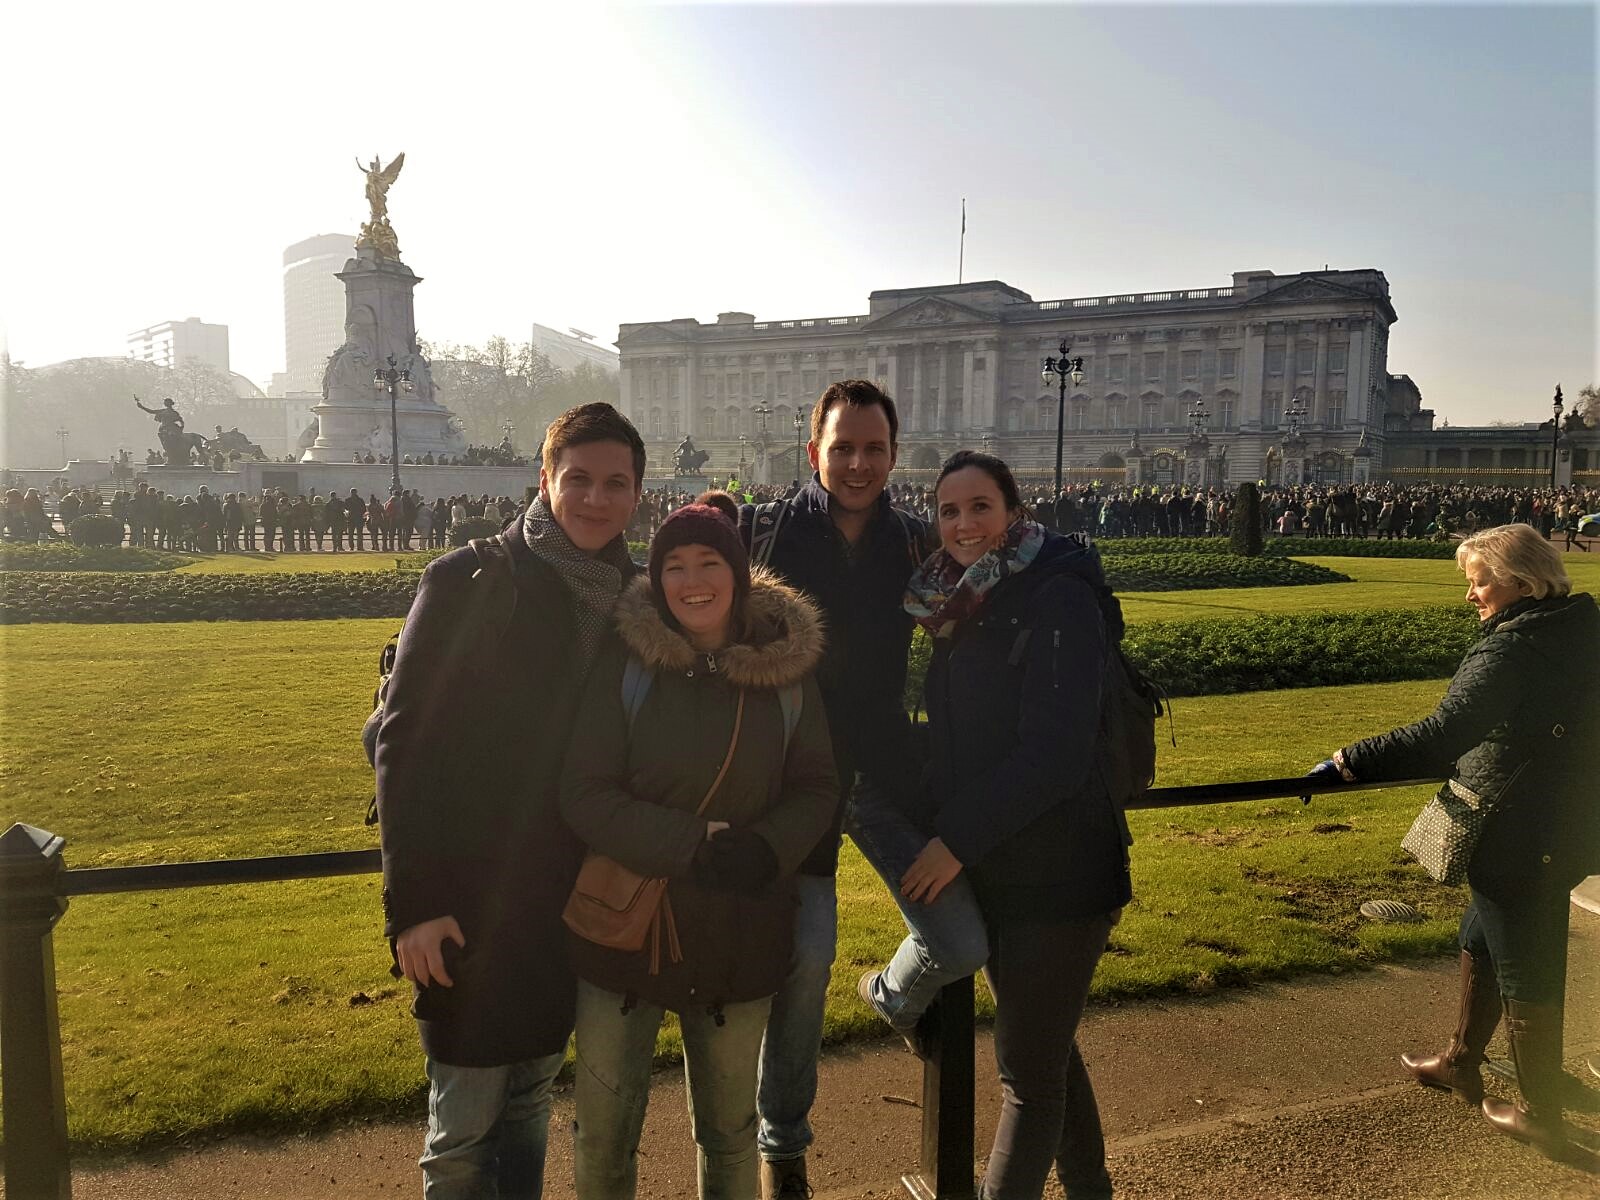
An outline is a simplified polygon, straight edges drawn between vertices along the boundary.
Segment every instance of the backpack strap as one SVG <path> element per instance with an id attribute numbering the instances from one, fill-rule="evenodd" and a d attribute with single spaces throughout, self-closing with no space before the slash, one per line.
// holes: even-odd
<path id="1" fill-rule="evenodd" d="M 763 567 L 767 566 L 775 549 L 778 534 L 789 514 L 790 507 L 787 499 L 762 503 L 755 507 L 749 558 L 752 566 Z"/>
<path id="2" fill-rule="evenodd" d="M 503 636 L 514 618 L 520 597 L 519 590 L 516 585 L 514 566 L 502 535 L 496 534 L 487 538 L 473 538 L 468 543 L 477 558 L 478 566 L 470 578 L 475 581 L 482 577 L 491 586 L 502 580 L 510 592 L 510 606 L 499 625 L 497 637 Z"/>
<path id="3" fill-rule="evenodd" d="M 641 707 L 651 688 L 654 677 L 653 672 L 631 654 L 625 665 L 621 688 L 622 701 L 630 735 Z"/>

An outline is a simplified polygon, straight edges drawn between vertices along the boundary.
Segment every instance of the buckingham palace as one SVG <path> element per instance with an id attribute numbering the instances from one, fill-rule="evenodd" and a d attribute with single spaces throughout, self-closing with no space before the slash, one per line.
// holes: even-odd
<path id="1" fill-rule="evenodd" d="M 1053 468 L 1058 391 L 1041 380 L 1041 366 L 1065 341 L 1083 361 L 1081 382 L 1070 384 L 1065 401 L 1064 461 L 1070 480 L 1194 481 L 1197 453 L 1207 481 L 1314 477 L 1327 483 L 1360 479 L 1382 470 L 1386 431 L 1431 425 L 1416 386 L 1387 370 L 1388 330 L 1397 318 L 1381 270 L 1325 270 L 1290 275 L 1237 271 L 1228 286 L 1039 301 L 1001 281 L 874 291 L 865 314 L 774 320 L 730 310 L 708 325 L 692 318 L 624 324 L 619 333 L 622 402 L 660 463 L 686 433 L 711 454 L 708 473 L 744 470 L 749 480 L 780 482 L 797 477 L 796 456 L 811 403 L 830 382 L 853 377 L 873 378 L 895 398 L 901 415 L 900 467 L 932 469 L 958 447 L 987 447 L 1036 478 Z"/>

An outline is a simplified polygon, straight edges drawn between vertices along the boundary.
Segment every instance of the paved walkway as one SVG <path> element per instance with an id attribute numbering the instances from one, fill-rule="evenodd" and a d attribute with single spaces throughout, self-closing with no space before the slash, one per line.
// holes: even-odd
<path id="1" fill-rule="evenodd" d="M 1431 960 L 1340 976 L 1305 978 L 1201 997 L 1091 1009 L 1081 1042 L 1100 1093 L 1118 1194 L 1131 1200 L 1385 1200 L 1563 1200 L 1600 1197 L 1600 1175 L 1553 1164 L 1490 1131 L 1473 1108 L 1405 1081 L 1395 1057 L 1404 1049 L 1443 1045 L 1455 1013 L 1456 963 Z M 78 1163 L 74 1194 L 80 1200 L 189 1197 L 293 1200 L 419 1194 L 420 1122 L 360 1126 L 284 1140 L 235 1140 L 210 1148 L 116 1162 Z M 897 1176 L 915 1165 L 919 1141 L 920 1065 L 894 1040 L 843 1048 L 824 1057 L 811 1176 L 820 1200 L 902 1197 Z M 1582 1144 L 1600 1151 L 1600 1083 L 1584 1069 L 1583 1055 L 1600 1050 L 1600 916 L 1574 907 L 1567 1038 L 1569 1067 L 1589 1084 L 1572 1122 Z M 694 1197 L 694 1166 L 681 1073 L 673 1069 L 657 1077 L 643 1145 L 640 1197 L 656 1200 Z M 553 1122 L 549 1196 L 571 1196 L 570 1092 L 559 1097 Z M 986 1151 L 998 1103 L 990 1038 L 979 1034 L 979 1147 Z"/>

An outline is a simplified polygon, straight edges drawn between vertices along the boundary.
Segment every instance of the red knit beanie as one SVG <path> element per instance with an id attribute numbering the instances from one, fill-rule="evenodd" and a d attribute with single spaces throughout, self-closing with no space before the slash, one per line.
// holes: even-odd
<path id="1" fill-rule="evenodd" d="M 731 567 L 735 581 L 734 612 L 740 612 L 750 589 L 750 571 L 748 555 L 737 531 L 738 506 L 731 496 L 721 491 L 709 491 L 699 496 L 694 503 L 674 511 L 662 524 L 649 547 L 648 568 L 651 587 L 657 598 L 661 599 L 661 576 L 665 556 L 673 550 L 686 545 L 703 545 L 717 552 Z"/>

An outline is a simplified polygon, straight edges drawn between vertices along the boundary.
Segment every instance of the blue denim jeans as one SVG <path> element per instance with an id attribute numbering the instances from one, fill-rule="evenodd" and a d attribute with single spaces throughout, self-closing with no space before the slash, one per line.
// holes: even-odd
<path id="1" fill-rule="evenodd" d="M 636 1195 L 638 1149 L 648 1101 L 652 1061 L 664 1009 L 641 1003 L 623 1013 L 624 997 L 579 980 L 576 1023 L 575 1189 L 578 1200 L 631 1200 Z M 766 999 L 723 1006 L 721 1025 L 704 1009 L 680 1013 L 692 1131 L 698 1150 L 698 1179 L 700 1200 L 750 1200 L 758 1194 L 756 1088 L 757 1058 L 771 1003 Z"/>
<path id="2" fill-rule="evenodd" d="M 1462 918 L 1459 933 L 1459 947 L 1476 958 L 1491 960 L 1502 997 L 1530 1004 L 1563 1004 L 1568 955 L 1569 889 L 1538 880 L 1512 904 L 1499 902 L 1473 888 L 1469 905 Z"/>
<path id="3" fill-rule="evenodd" d="M 538 1200 L 542 1195 L 552 1085 L 566 1057 L 563 1052 L 500 1067 L 484 1068 L 455 1067 L 429 1059 L 426 1068 L 430 1083 L 428 1127 L 421 1165 L 426 1200 Z"/>
<path id="4" fill-rule="evenodd" d="M 769 1161 L 784 1161 L 804 1156 L 814 1137 L 808 1118 L 817 1093 L 817 1072 L 827 991 L 837 942 L 837 890 L 834 876 L 797 876 L 798 907 L 791 972 L 773 999 L 761 1048 L 758 1103 L 760 1118 L 758 1141 L 761 1157 Z"/>
<path id="5" fill-rule="evenodd" d="M 981 970 L 989 959 L 989 943 L 983 916 L 966 873 L 959 874 L 932 903 L 907 900 L 900 892 L 900 880 L 932 838 L 907 816 L 868 787 L 859 786 L 852 800 L 844 827 L 888 887 L 909 931 L 888 965 L 877 976 L 872 985 L 872 1005 L 895 1030 L 911 1031 L 945 985 Z"/>

